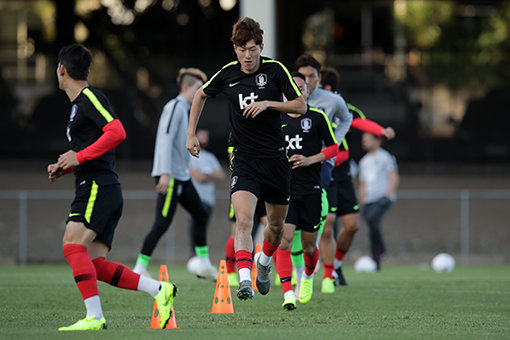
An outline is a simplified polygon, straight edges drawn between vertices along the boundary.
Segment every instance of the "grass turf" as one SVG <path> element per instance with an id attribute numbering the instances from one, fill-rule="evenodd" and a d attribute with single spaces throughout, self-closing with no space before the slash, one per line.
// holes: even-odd
<path id="1" fill-rule="evenodd" d="M 381 272 L 373 274 L 358 274 L 350 267 L 343 269 L 350 286 L 338 287 L 334 294 L 320 294 L 320 277 L 315 280 L 314 296 L 307 305 L 298 304 L 296 312 L 282 311 L 282 288 L 273 286 L 267 297 L 257 293 L 252 301 L 237 301 L 235 288 L 231 289 L 235 314 L 210 314 L 215 287 L 214 283 L 200 280 L 187 273 L 184 266 L 169 266 L 170 279 L 178 284 L 180 290 L 174 305 L 178 330 L 149 330 L 153 299 L 144 293 L 121 290 L 99 282 L 99 289 L 108 327 L 108 331 L 63 333 L 56 331 L 58 327 L 70 324 L 85 316 L 85 308 L 67 265 L 31 265 L 26 267 L 0 266 L 0 339 L 57 339 L 62 338 L 83 339 L 101 338 L 116 339 L 137 339 L 170 337 L 180 339 L 227 339 L 231 338 L 262 339 L 497 339 L 510 338 L 510 267 L 459 267 L 451 274 L 436 274 L 430 269 L 408 266 L 385 266 Z M 157 277 L 158 268 L 154 267 L 150 270 Z"/>

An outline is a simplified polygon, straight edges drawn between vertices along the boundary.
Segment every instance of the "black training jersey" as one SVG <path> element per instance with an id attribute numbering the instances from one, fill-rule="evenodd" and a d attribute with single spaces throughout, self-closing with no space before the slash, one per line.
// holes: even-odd
<path id="1" fill-rule="evenodd" d="M 282 114 L 282 127 L 287 145 L 287 151 L 289 157 L 295 154 L 300 154 L 307 157 L 318 153 L 323 149 L 323 145 L 329 146 L 337 143 L 334 133 L 326 114 L 322 111 L 313 107 L 309 107 L 306 113 L 297 118 L 293 118 L 287 114 Z M 321 163 L 315 163 L 310 166 L 296 168 L 291 171 L 291 193 L 306 193 L 313 189 L 320 189 L 320 179 Z"/>
<path id="2" fill-rule="evenodd" d="M 111 121 L 117 118 L 111 109 L 110 104 L 104 93 L 99 89 L 91 87 L 86 87 L 72 103 L 71 112 L 66 133 L 72 150 L 78 152 L 84 149 L 96 141 L 103 133 L 102 128 Z M 100 180 L 103 185 L 110 184 L 118 182 L 117 175 L 114 170 L 115 162 L 115 154 L 113 149 L 99 157 L 74 167 L 74 173 L 76 177 L 77 183 L 87 179 Z"/>
<path id="3" fill-rule="evenodd" d="M 259 69 L 250 75 L 241 71 L 239 62 L 235 61 L 226 65 L 211 78 L 202 88 L 205 93 L 212 96 L 222 93 L 226 95 L 230 103 L 229 108 L 230 113 L 229 118 L 231 126 L 231 142 L 237 152 L 258 157 L 274 157 L 283 153 L 285 149 L 285 144 L 281 127 L 281 121 L 280 112 L 270 109 L 264 111 L 254 118 L 244 118 L 243 113 L 244 109 L 251 103 L 257 101 L 283 101 L 282 94 L 290 101 L 302 95 L 288 71 L 282 63 L 265 57 L 261 57 Z"/>
<path id="4" fill-rule="evenodd" d="M 351 180 L 350 163 L 351 156 L 349 153 L 349 158 L 345 161 L 340 164 L 335 170 L 335 180 L 339 181 L 346 180 Z M 362 111 L 353 105 L 348 103 L 347 105 L 349 112 L 353 115 L 353 119 L 359 118 L 366 119 L 366 118 Z M 351 134 L 350 129 L 341 144 L 339 146 L 339 150 L 341 151 L 345 150 L 349 150 L 349 145 L 351 142 Z"/>

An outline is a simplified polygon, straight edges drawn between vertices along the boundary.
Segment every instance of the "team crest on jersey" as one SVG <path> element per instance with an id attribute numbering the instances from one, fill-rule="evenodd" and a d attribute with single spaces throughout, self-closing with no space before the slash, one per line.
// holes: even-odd
<path id="1" fill-rule="evenodd" d="M 258 88 L 263 88 L 267 83 L 267 75 L 263 73 L 260 73 L 262 74 L 258 74 L 255 78 L 257 87 L 258 86 L 260 87 Z"/>
<path id="2" fill-rule="evenodd" d="M 301 127 L 304 133 L 309 132 L 312 126 L 312 120 L 309 118 L 305 118 L 301 120 Z"/>
<path id="3" fill-rule="evenodd" d="M 237 176 L 233 176 L 232 179 L 231 184 L 231 188 L 234 188 L 235 184 L 236 185 L 238 178 Z"/>

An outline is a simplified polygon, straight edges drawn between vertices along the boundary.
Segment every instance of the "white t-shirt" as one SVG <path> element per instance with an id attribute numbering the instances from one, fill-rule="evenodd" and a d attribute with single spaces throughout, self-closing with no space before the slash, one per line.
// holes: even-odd
<path id="1" fill-rule="evenodd" d="M 221 168 L 221 166 L 218 160 L 215 155 L 207 151 L 202 149 L 199 158 L 191 157 L 190 164 L 190 168 L 193 168 L 207 175 L 212 173 L 217 170 Z M 208 182 L 206 183 L 198 182 L 192 178 L 192 181 L 202 201 L 206 204 L 213 206 L 215 205 L 215 186 L 214 182 Z"/>
<path id="2" fill-rule="evenodd" d="M 359 163 L 359 180 L 365 182 L 365 203 L 372 203 L 386 196 L 390 181 L 389 173 L 392 171 L 398 171 L 398 169 L 395 157 L 385 150 L 381 148 L 372 154 L 367 153 L 366 155 L 362 157 Z M 390 198 L 393 202 L 397 198 L 395 193 Z"/>

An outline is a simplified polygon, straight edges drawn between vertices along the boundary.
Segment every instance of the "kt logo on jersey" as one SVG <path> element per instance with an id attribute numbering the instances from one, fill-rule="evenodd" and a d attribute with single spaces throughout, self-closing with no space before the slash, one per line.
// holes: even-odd
<path id="1" fill-rule="evenodd" d="M 242 93 L 238 94 L 240 109 L 244 109 L 245 108 L 250 104 L 255 101 L 258 97 L 254 92 L 251 92 L 249 96 L 243 97 Z"/>

